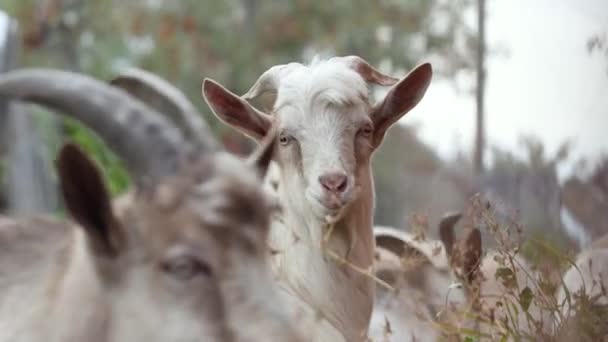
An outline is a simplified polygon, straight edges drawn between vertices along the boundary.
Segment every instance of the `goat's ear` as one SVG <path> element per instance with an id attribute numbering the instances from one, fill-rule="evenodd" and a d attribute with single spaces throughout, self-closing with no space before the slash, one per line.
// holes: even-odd
<path id="1" fill-rule="evenodd" d="M 440 238 L 445 248 L 447 256 L 450 257 L 452 254 L 455 241 L 455 236 L 454 227 L 461 217 L 463 215 L 459 213 L 455 213 L 453 214 L 448 214 L 442 218 L 439 224 L 439 232 Z"/>
<path id="2" fill-rule="evenodd" d="M 424 95 L 430 83 L 432 76 L 432 67 L 428 62 L 417 67 L 395 85 L 390 90 L 385 97 L 374 109 L 371 114 L 375 129 L 373 140 L 373 146 L 378 147 L 382 141 L 387 130 L 404 115 L 417 105 Z"/>
<path id="3" fill-rule="evenodd" d="M 377 247 L 383 248 L 395 254 L 400 258 L 410 259 L 410 258 L 422 261 L 422 260 L 431 262 L 419 249 L 411 245 L 406 241 L 394 236 L 381 234 L 375 234 L 375 239 Z"/>
<path id="4" fill-rule="evenodd" d="M 67 210 L 74 219 L 85 231 L 92 251 L 98 256 L 113 257 L 119 253 L 125 242 L 125 237 L 123 229 L 113 214 L 111 200 L 104 184 L 99 170 L 94 163 L 75 144 L 66 144 L 61 148 L 56 165 L 62 193 Z"/>
<path id="5" fill-rule="evenodd" d="M 266 136 L 272 125 L 272 117 L 259 111 L 242 98 L 226 89 L 218 83 L 210 79 L 205 79 L 203 83 L 202 91 L 204 98 L 215 114 L 220 120 L 258 141 L 262 140 Z"/>
<path id="6" fill-rule="evenodd" d="M 260 145 L 252 154 L 247 161 L 249 165 L 255 169 L 258 173 L 261 179 L 265 177 L 273 157 L 276 146 L 276 135 L 274 130 L 270 130 L 266 137 L 262 141 Z"/>
<path id="7" fill-rule="evenodd" d="M 470 283 L 474 277 L 477 270 L 480 266 L 482 254 L 482 243 L 480 229 L 475 228 L 470 231 L 464 242 L 463 261 L 463 269 L 467 277 Z"/>

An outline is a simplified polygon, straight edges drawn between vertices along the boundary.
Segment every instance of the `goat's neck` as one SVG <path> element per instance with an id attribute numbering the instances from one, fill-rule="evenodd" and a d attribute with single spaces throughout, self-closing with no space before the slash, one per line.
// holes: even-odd
<path id="1" fill-rule="evenodd" d="M 365 333 L 372 311 L 374 292 L 374 280 L 361 272 L 370 268 L 373 261 L 374 242 L 372 232 L 373 188 L 371 178 L 364 186 L 358 200 L 352 203 L 341 218 L 331 226 L 322 220 L 293 206 L 294 201 L 285 190 L 279 192 L 279 199 L 283 206 L 283 213 L 274 221 L 270 234 L 270 244 L 274 254 L 274 271 L 287 291 L 298 297 L 324 316 L 350 340 L 359 340 L 361 335 Z"/>
<path id="2" fill-rule="evenodd" d="M 105 337 L 105 323 L 107 323 L 107 312 L 103 298 L 103 291 L 82 231 L 79 229 L 74 232 L 74 238 L 67 252 L 68 258 L 65 265 L 59 267 L 56 274 L 51 277 L 49 284 L 49 305 L 47 309 L 49 318 L 48 322 L 49 341 L 79 341 L 83 340 L 94 341 L 103 341 Z"/>
<path id="3" fill-rule="evenodd" d="M 226 276 L 221 279 L 220 283 L 227 310 L 228 324 L 235 341 L 249 341 L 251 336 L 264 340 L 299 341 L 300 337 L 296 335 L 291 321 L 286 319 L 286 308 L 274 302 L 269 302 L 267 298 L 273 298 L 278 290 L 275 284 L 268 275 L 268 264 L 239 251 L 229 254 L 230 261 Z M 251 320 L 251 313 L 255 313 L 259 316 L 255 320 Z"/>

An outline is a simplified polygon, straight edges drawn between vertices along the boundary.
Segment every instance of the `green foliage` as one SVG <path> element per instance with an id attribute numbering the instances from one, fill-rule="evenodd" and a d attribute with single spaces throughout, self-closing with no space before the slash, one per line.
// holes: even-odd
<path id="1" fill-rule="evenodd" d="M 501 267 L 496 270 L 495 276 L 497 280 L 498 278 L 506 289 L 507 288 L 511 289 L 516 288 L 517 284 L 517 280 L 515 274 L 510 268 L 506 267 Z"/>
<path id="2" fill-rule="evenodd" d="M 70 140 L 78 144 L 89 155 L 93 157 L 101 168 L 112 195 L 116 195 L 122 193 L 128 187 L 130 180 L 127 172 L 122 163 L 105 145 L 100 139 L 86 128 L 74 120 L 66 120 L 65 127 Z"/>
<path id="3" fill-rule="evenodd" d="M 525 312 L 527 312 L 533 299 L 534 299 L 534 294 L 530 287 L 525 287 L 519 294 L 519 302 L 522 308 Z"/>

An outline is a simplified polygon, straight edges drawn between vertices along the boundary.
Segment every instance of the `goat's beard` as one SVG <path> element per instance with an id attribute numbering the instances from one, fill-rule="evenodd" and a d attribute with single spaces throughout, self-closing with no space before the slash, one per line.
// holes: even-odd
<path id="1" fill-rule="evenodd" d="M 335 201 L 341 201 L 342 203 L 334 209 L 333 208 L 329 208 L 320 200 L 315 196 L 307 192 L 305 196 L 309 206 L 316 217 L 324 223 L 328 223 L 332 224 L 337 222 L 345 216 L 351 206 L 359 197 L 361 191 L 361 187 L 357 185 L 351 191 L 347 198 L 341 200 L 337 197 Z"/>

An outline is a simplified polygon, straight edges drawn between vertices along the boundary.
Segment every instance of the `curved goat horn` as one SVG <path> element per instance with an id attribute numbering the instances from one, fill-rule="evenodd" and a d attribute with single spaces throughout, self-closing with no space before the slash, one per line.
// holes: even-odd
<path id="1" fill-rule="evenodd" d="M 126 93 L 88 76 L 71 72 L 43 69 L 23 69 L 0 75 L 0 97 L 14 98 L 40 104 L 56 110 L 81 122 L 93 130 L 122 158 L 131 174 L 140 185 L 147 185 L 161 177 L 175 172 L 183 161 L 190 156 L 192 149 L 177 128 L 172 125 L 161 115 Z"/>
<path id="2" fill-rule="evenodd" d="M 299 63 L 290 63 L 288 64 L 273 66 L 262 74 L 248 91 L 243 95 L 241 97 L 246 100 L 254 99 L 268 92 L 276 92 L 280 84 L 280 80 L 294 70 L 294 69 L 303 66 Z"/>
<path id="3" fill-rule="evenodd" d="M 347 56 L 343 57 L 335 57 L 331 58 L 344 63 L 359 74 L 366 82 L 375 84 L 383 86 L 389 86 L 393 85 L 399 81 L 399 79 L 385 74 L 381 72 L 372 66 L 365 60 L 358 56 Z"/>
<path id="4" fill-rule="evenodd" d="M 218 144 L 211 133 L 210 129 L 200 113 L 188 98 L 177 88 L 164 79 L 143 69 L 131 68 L 126 70 L 110 81 L 110 84 L 126 91 L 131 95 L 162 114 L 166 114 L 173 122 L 199 150 L 204 152 L 218 149 Z"/>

